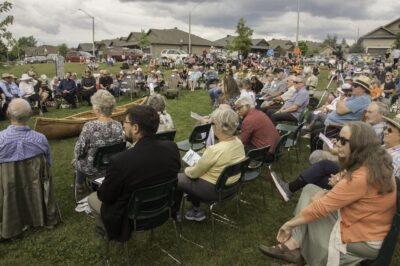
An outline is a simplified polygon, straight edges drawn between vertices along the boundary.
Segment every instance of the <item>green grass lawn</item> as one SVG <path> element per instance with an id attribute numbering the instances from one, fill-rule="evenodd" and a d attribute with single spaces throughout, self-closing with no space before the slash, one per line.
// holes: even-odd
<path id="1" fill-rule="evenodd" d="M 261 179 L 243 187 L 243 198 L 254 205 L 241 205 L 240 214 L 236 213 L 235 205 L 230 203 L 220 207 L 220 212 L 228 214 L 238 223 L 240 229 L 234 229 L 222 224 L 217 223 L 215 235 L 217 240 L 217 248 L 213 250 L 212 245 L 211 223 L 207 220 L 201 223 L 183 221 L 182 226 L 184 235 L 188 238 L 205 245 L 209 247 L 205 251 L 187 242 L 182 242 L 182 253 L 184 261 L 187 265 L 280 265 L 280 261 L 270 259 L 262 255 L 258 250 L 258 244 L 275 244 L 275 239 L 278 228 L 291 217 L 297 200 L 298 195 L 288 203 L 283 202 L 269 181 L 269 174 L 265 171 Z M 75 206 L 73 198 L 72 182 L 73 170 L 70 163 L 73 157 L 73 150 L 77 138 L 50 141 L 53 160 L 52 173 L 55 192 L 63 219 L 62 223 L 52 230 L 42 229 L 31 229 L 25 232 L 22 238 L 9 242 L 0 242 L 0 265 L 103 265 L 103 243 L 98 235 L 94 231 L 95 222 L 93 218 L 74 211 Z M 202 114 L 208 114 L 211 110 L 209 99 L 205 90 L 199 90 L 194 92 L 184 91 L 178 100 L 167 100 L 167 109 L 174 121 L 177 131 L 176 141 L 187 138 L 196 121 L 190 117 L 190 110 Z M 133 236 L 129 243 L 131 265 L 174 265 L 174 262 L 157 248 L 149 243 L 149 233 L 138 233 Z M 286 153 L 281 162 L 285 178 L 289 180 L 295 178 L 299 172 L 308 165 L 307 160 L 309 153 L 304 140 L 299 164 L 295 163 L 295 157 L 293 151 L 290 162 Z M 155 230 L 154 244 L 158 244 L 174 254 L 178 254 L 172 223 L 168 223 Z M 111 251 L 113 265 L 123 265 L 124 252 L 121 244 L 113 243 Z M 52 109 L 44 116 L 51 117 L 62 117 L 89 109 L 85 104 L 77 110 L 58 110 Z M 400 265 L 400 254 L 398 249 L 392 265 Z M 267 204 L 263 206 L 261 190 L 266 190 Z M 12 73 L 21 73 L 26 70 L 18 68 L 7 70 Z M 48 68 L 40 72 L 39 68 L 44 65 L 36 65 L 35 69 L 40 73 L 50 73 Z M 128 97 L 122 97 L 118 104 L 123 104 L 129 101 Z M 325 88 L 326 81 L 321 76 L 320 87 Z M 0 130 L 4 129 L 9 123 L 1 121 Z M 33 125 L 33 118 L 30 124 Z"/>

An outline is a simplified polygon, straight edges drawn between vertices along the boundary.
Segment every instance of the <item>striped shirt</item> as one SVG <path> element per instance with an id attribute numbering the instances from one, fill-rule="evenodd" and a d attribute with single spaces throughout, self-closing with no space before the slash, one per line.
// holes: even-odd
<path id="1" fill-rule="evenodd" d="M 19 161 L 31 158 L 36 156 L 40 154 L 44 154 L 48 163 L 51 164 L 50 148 L 48 142 L 46 138 L 43 134 L 37 132 L 31 129 L 27 126 L 10 125 L 8 128 L 0 132 L 0 163 L 13 162 Z"/>

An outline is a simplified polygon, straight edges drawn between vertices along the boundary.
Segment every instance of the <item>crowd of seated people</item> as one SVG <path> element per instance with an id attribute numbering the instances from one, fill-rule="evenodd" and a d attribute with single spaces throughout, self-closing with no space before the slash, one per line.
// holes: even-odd
<path id="1" fill-rule="evenodd" d="M 98 119 L 86 123 L 75 146 L 74 163 L 78 190 L 84 190 L 85 177 L 98 174 L 93 167 L 93 157 L 98 148 L 125 141 L 132 142 L 130 148 L 111 157 L 103 182 L 88 198 L 88 202 L 97 218 L 97 225 L 105 230 L 109 239 L 123 241 L 127 239 L 132 228 L 126 215 L 130 195 L 137 189 L 177 178 L 176 205 L 172 216 L 179 221 L 182 217 L 188 220 L 200 222 L 206 219 L 207 215 L 201 208 L 201 202 L 216 200 L 219 196 L 215 190 L 218 177 L 226 166 L 244 159 L 250 150 L 270 146 L 267 162 L 271 162 L 280 136 L 276 124 L 287 122 L 297 125 L 306 117 L 311 137 L 310 141 L 312 166 L 302 171 L 292 182 L 285 181 L 279 173 L 271 172 L 272 180 L 283 198 L 288 201 L 295 192 L 303 189 L 295 211 L 296 216 L 284 224 L 278 232 L 278 244 L 271 247 L 261 245 L 260 249 L 264 254 L 293 263 L 300 263 L 303 257 L 309 265 L 324 265 L 332 260 L 341 263 L 353 264 L 376 257 L 390 226 L 396 207 L 396 187 L 393 176 L 398 174 L 400 120 L 387 117 L 388 105 L 396 95 L 396 91 L 390 91 L 391 81 L 396 82 L 392 74 L 385 75 L 396 71 L 378 67 L 379 71 L 366 74 L 348 73 L 344 84 L 331 96 L 326 104 L 308 116 L 304 116 L 309 100 L 309 92 L 318 86 L 318 72 L 306 67 L 303 73 L 290 61 L 267 62 L 263 68 L 255 67 L 266 61 L 255 57 L 238 66 L 227 65 L 216 86 L 209 89 L 213 110 L 206 122 L 211 124 L 212 131 L 218 141 L 204 149 L 200 160 L 192 166 L 185 167 L 180 174 L 181 160 L 177 146 L 173 141 L 158 140 L 154 137 L 156 133 L 175 129 L 171 116 L 166 111 L 165 99 L 155 89 L 162 78 L 161 69 L 151 69 L 147 78 L 137 66 L 132 73 L 119 73 L 115 80 L 105 71 L 96 79 L 89 70 L 81 80 L 74 79 L 73 73 L 68 73 L 56 88 L 64 99 L 74 106 L 80 88 L 86 92 L 82 98 L 92 105 Z M 47 77 L 36 78 L 23 75 L 23 86 L 13 85 L 13 76 L 5 73 L 1 84 L 2 98 L 10 106 L 24 100 L 32 107 L 41 106 L 50 97 L 54 83 L 48 83 Z M 133 107 L 127 111 L 123 125 L 110 118 L 119 90 L 113 90 L 129 75 L 137 80 L 141 80 L 150 87 L 150 96 L 146 105 Z M 206 76 L 216 81 L 212 66 L 205 66 L 203 70 L 195 65 L 180 72 L 174 70 L 172 75 L 181 81 L 186 80 L 191 90 L 195 90 L 199 77 Z M 371 98 L 373 87 L 370 80 L 374 78 L 383 80 L 382 95 Z M 333 140 L 334 149 L 326 149 L 318 136 L 321 131 Z M 185 192 L 192 204 L 190 209 L 181 215 L 180 203 Z M 237 181 L 239 176 L 228 177 L 227 184 Z M 332 244 L 331 238 L 340 236 L 342 240 Z M 324 157 L 324 153 L 330 153 L 331 157 Z M 314 254 L 317 247 L 322 251 Z M 387 93 L 393 98 L 385 98 Z"/>

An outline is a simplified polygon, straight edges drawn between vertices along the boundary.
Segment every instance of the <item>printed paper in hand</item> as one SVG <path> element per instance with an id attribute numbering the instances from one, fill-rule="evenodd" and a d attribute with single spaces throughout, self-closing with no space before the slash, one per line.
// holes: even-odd
<path id="1" fill-rule="evenodd" d="M 104 180 L 105 177 L 100 177 L 102 178 L 98 178 L 94 180 L 94 182 L 100 185 L 101 185 Z"/>
<path id="2" fill-rule="evenodd" d="M 328 149 L 332 149 L 334 146 L 334 145 L 323 133 L 320 133 L 319 136 L 320 139 L 324 141 L 324 143 L 330 148 Z"/>
<path id="3" fill-rule="evenodd" d="M 201 157 L 200 155 L 191 149 L 182 157 L 182 160 L 190 166 L 192 166 L 196 164 Z"/>
<path id="4" fill-rule="evenodd" d="M 196 113 L 192 112 L 190 114 L 191 117 L 199 121 L 200 121 L 204 118 L 202 116 Z"/>

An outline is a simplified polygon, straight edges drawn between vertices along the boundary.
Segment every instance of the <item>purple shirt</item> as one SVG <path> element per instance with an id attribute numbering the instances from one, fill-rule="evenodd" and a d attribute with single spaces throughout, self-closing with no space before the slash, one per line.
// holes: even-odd
<path id="1" fill-rule="evenodd" d="M 49 165 L 51 164 L 50 148 L 48 142 L 46 138 L 43 134 L 37 132 L 31 129 L 27 126 L 10 125 L 6 130 L 0 131 L 0 163 L 13 162 L 19 161 L 31 158 L 36 156 L 40 154 L 44 154 Z"/>

